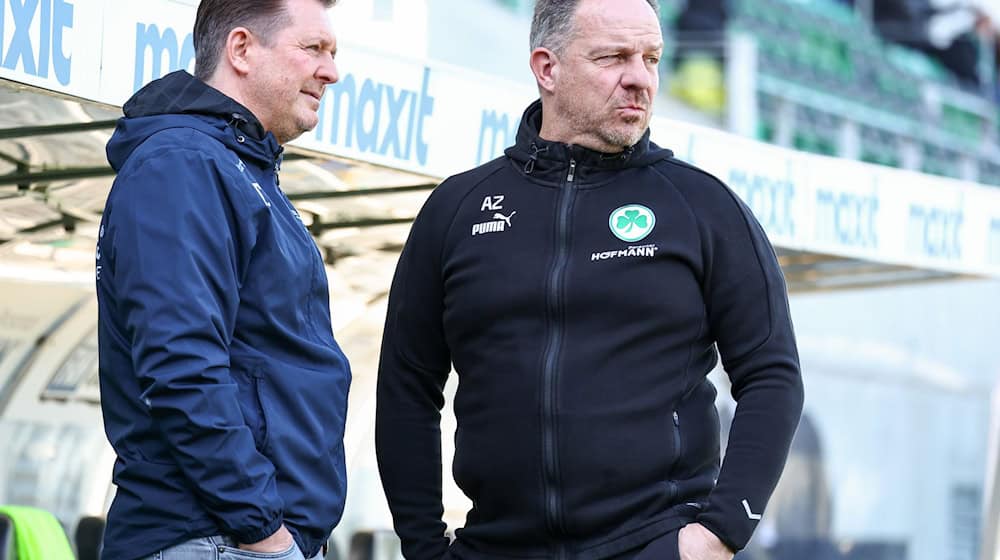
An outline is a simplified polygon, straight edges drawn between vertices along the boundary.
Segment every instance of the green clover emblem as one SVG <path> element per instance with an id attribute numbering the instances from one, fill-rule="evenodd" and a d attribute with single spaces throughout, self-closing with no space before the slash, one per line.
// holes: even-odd
<path id="1" fill-rule="evenodd" d="M 616 209 L 610 216 L 609 225 L 613 234 L 620 239 L 627 242 L 636 242 L 646 237 L 652 230 L 655 223 L 655 216 L 649 208 L 636 204 L 631 204 Z"/>
<path id="2" fill-rule="evenodd" d="M 648 216 L 644 215 L 640 215 L 640 210 L 627 210 L 624 215 L 618 217 L 617 229 L 624 229 L 625 234 L 629 232 L 636 226 L 643 229 L 647 228 L 648 221 Z"/>

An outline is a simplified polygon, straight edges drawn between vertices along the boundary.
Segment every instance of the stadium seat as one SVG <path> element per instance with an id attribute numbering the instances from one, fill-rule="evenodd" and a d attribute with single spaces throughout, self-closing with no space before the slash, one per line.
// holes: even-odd
<path id="1" fill-rule="evenodd" d="M 672 95 L 707 113 L 718 115 L 722 113 L 725 107 L 725 79 L 721 63 L 709 54 L 699 54 L 695 53 L 688 56 L 681 62 L 670 84 L 670 91 Z"/>
<path id="2" fill-rule="evenodd" d="M 74 538 L 78 555 L 78 560 L 99 560 L 104 531 L 106 523 L 104 519 L 100 517 L 88 516 L 80 519 L 78 523 L 74 534 Z"/>
<path id="3" fill-rule="evenodd" d="M 756 93 L 758 114 L 756 138 L 769 142 L 780 142 L 801 150 L 835 156 L 855 157 L 867 162 L 896 167 L 909 166 L 918 171 L 958 178 L 967 176 L 955 153 L 973 152 L 977 173 L 970 177 L 985 184 L 1000 184 L 1000 150 L 996 150 L 1000 115 L 985 91 L 962 90 L 956 78 L 939 62 L 921 51 L 895 44 L 881 35 L 876 25 L 845 2 L 830 0 L 729 0 L 725 31 L 753 37 L 757 48 L 757 67 L 761 85 Z M 667 76 L 670 94 L 707 114 L 720 118 L 727 110 L 727 98 L 734 97 L 746 104 L 747 92 L 726 92 L 725 54 L 699 52 L 701 39 L 694 35 L 685 47 L 683 33 L 679 33 L 672 74 Z M 839 135 L 838 124 L 846 122 L 879 130 L 879 138 L 862 138 L 860 147 L 850 142 L 850 136 Z M 828 114 L 835 121 L 823 122 L 799 113 L 789 118 L 786 103 Z M 904 159 L 903 147 L 927 137 L 932 146 Z M 787 91 L 777 109 L 766 97 L 783 95 L 778 91 Z M 670 0 L 674 13 L 681 10 L 679 0 Z M 993 148 L 987 153 L 982 150 L 984 145 Z"/>
<path id="4" fill-rule="evenodd" d="M 13 520 L 7 515 L 0 514 L 0 560 L 13 560 L 17 559 L 15 547 L 14 528 Z"/>
<path id="5" fill-rule="evenodd" d="M 732 0 L 728 29 L 749 33 L 756 39 L 758 46 L 760 73 L 879 112 L 898 122 L 910 123 L 915 131 L 928 126 L 964 145 L 975 147 L 988 138 L 988 127 L 992 117 L 944 103 L 942 107 L 929 107 L 922 88 L 914 84 L 934 84 L 942 87 L 947 102 L 947 92 L 957 87 L 956 80 L 940 64 L 921 52 L 901 47 L 884 40 L 870 23 L 843 3 L 829 0 Z M 712 104 L 706 102 L 708 87 L 694 84 L 695 79 L 709 81 L 689 68 L 680 68 L 688 73 L 679 80 L 677 95 L 695 106 Z M 812 151 L 827 152 L 826 141 L 818 142 L 814 130 L 798 131 L 797 145 Z M 899 159 L 886 156 L 868 154 L 868 160 Z M 940 172 L 955 166 L 929 164 Z M 866 117 L 859 114 L 857 120 L 864 121 Z"/>
<path id="6" fill-rule="evenodd" d="M 76 560 L 63 528 L 57 519 L 50 513 L 41 509 L 32 507 L 12 505 L 8 506 L 0 506 L 0 513 L 12 520 L 17 560 Z"/>

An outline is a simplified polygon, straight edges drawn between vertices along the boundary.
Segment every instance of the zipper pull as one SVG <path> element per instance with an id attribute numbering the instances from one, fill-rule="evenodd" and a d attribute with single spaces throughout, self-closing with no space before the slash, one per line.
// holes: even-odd
<path id="1" fill-rule="evenodd" d="M 576 163 L 574 159 L 570 159 L 570 165 L 569 170 L 567 178 L 567 182 L 573 182 L 575 175 Z"/>

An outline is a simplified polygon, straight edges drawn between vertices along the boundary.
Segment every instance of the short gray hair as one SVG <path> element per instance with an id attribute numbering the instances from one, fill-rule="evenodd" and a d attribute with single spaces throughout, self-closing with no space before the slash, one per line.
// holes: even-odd
<path id="1" fill-rule="evenodd" d="M 530 34 L 530 47 L 532 51 L 540 47 L 544 47 L 558 54 L 562 53 L 564 49 L 571 39 L 573 34 L 574 15 L 581 0 L 536 0 Z M 658 17 L 660 13 L 659 0 L 646 0 Z"/>

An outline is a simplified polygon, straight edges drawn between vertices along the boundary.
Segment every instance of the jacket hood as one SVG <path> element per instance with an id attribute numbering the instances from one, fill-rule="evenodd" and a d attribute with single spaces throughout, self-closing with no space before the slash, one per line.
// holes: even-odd
<path id="1" fill-rule="evenodd" d="M 124 116 L 119 120 L 115 131 L 106 148 L 108 161 L 116 171 L 120 170 L 134 150 L 153 134 L 166 129 L 179 127 L 196 129 L 218 140 L 245 159 L 251 160 L 263 167 L 271 167 L 280 157 L 282 149 L 272 134 L 265 131 L 263 126 L 250 110 L 228 96 L 185 71 L 173 72 L 146 85 L 132 96 L 123 107 Z"/>
<path id="2" fill-rule="evenodd" d="M 619 153 L 604 153 L 580 146 L 544 140 L 539 135 L 542 123 L 542 100 L 536 100 L 525 110 L 517 133 L 515 145 L 506 150 L 505 154 L 520 166 L 523 172 L 537 179 L 561 182 L 568 164 L 571 160 L 576 162 L 576 171 L 581 177 L 589 175 L 590 181 L 600 181 L 600 176 L 609 174 L 613 171 L 628 168 L 643 167 L 673 156 L 672 151 L 661 148 L 650 141 L 650 132 L 648 128 L 638 142 Z"/>

